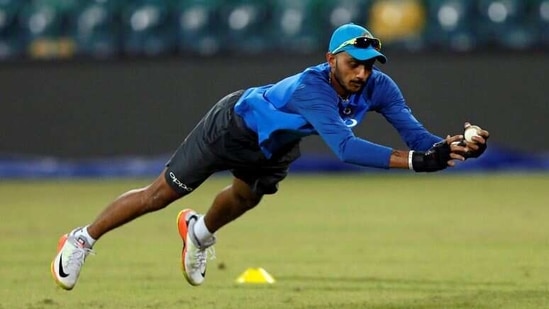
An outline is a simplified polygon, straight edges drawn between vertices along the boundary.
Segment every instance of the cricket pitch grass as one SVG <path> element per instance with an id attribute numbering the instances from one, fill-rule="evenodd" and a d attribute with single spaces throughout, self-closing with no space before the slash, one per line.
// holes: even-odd
<path id="1" fill-rule="evenodd" d="M 106 309 L 138 308 L 153 309 L 262 308 L 336 308 L 343 309 L 370 308 L 374 309 L 435 308 L 549 308 L 549 174 L 476 174 L 404 175 L 403 174 L 291 175 L 281 183 L 279 194 L 266 197 L 258 207 L 218 232 L 217 259 L 209 261 L 206 283 L 198 288 L 187 284 L 180 270 L 181 243 L 176 228 L 176 216 L 180 209 L 191 207 L 202 213 L 207 210 L 214 195 L 230 182 L 230 178 L 222 176 L 212 178 L 189 196 L 156 213 L 147 215 L 106 235 L 95 245 L 96 255 L 88 258 L 74 291 L 66 292 L 57 287 L 50 276 L 50 263 L 55 254 L 58 237 L 77 226 L 89 223 L 112 200 L 125 191 L 148 184 L 150 179 L 60 180 L 32 180 L 4 181 L 0 182 L 0 309 L 22 308 L 27 309 L 74 308 Z M 263 267 L 277 280 L 274 284 L 236 284 L 235 279 L 249 267 Z"/>

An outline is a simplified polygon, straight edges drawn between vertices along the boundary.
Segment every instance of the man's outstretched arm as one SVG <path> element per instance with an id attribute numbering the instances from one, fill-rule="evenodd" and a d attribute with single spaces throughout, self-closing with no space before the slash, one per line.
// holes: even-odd
<path id="1" fill-rule="evenodd" d="M 449 136 L 444 140 L 434 145 L 428 150 L 425 152 L 415 151 L 393 150 L 390 157 L 389 164 L 389 168 L 407 168 L 419 172 L 432 172 L 442 170 L 449 166 L 451 167 L 455 166 L 454 160 L 465 161 L 463 154 L 467 152 L 467 148 L 461 144 L 457 143 L 463 139 L 463 136 L 459 135 L 454 136 Z"/>

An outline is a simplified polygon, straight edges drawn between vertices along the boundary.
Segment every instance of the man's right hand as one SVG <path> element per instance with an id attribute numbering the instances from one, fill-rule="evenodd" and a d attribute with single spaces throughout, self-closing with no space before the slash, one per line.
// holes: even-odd
<path id="1" fill-rule="evenodd" d="M 455 164 L 454 160 L 458 160 L 462 161 L 465 160 L 463 154 L 466 153 L 467 149 L 463 144 L 457 143 L 463 139 L 463 135 L 457 135 L 453 136 L 449 136 L 445 139 L 433 145 L 430 149 L 425 152 L 413 151 L 411 155 L 411 166 L 415 172 L 433 172 L 445 169 L 449 166 L 454 166 Z"/>

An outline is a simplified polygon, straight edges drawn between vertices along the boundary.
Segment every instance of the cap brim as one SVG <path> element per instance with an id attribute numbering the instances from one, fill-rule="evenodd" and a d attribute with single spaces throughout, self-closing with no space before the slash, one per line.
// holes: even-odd
<path id="1" fill-rule="evenodd" d="M 369 60 L 375 58 L 381 63 L 384 64 L 387 62 L 387 58 L 385 56 L 375 49 L 371 47 L 367 48 L 356 48 L 352 48 L 344 49 L 350 56 L 358 60 L 364 61 L 365 60 Z"/>

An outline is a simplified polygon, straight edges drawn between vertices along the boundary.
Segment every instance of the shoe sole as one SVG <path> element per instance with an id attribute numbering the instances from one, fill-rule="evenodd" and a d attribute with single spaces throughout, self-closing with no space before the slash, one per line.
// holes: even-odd
<path id="1" fill-rule="evenodd" d="M 63 284 L 58 278 L 55 271 L 55 263 L 57 259 L 57 254 L 56 256 L 52 261 L 50 266 L 50 270 L 56 284 L 60 287 L 65 290 L 72 290 L 73 287 L 69 287 Z M 57 249 L 57 253 L 58 255 L 64 245 L 68 237 L 67 233 L 59 239 Z"/>
<path id="2" fill-rule="evenodd" d="M 199 284 L 193 282 L 187 274 L 185 265 L 186 245 L 186 235 L 188 235 L 187 224 L 185 217 L 186 213 L 191 212 L 196 212 L 193 210 L 189 209 L 185 209 L 180 211 L 177 217 L 176 224 L 177 222 L 178 230 L 179 234 L 183 242 L 183 246 L 181 256 L 181 269 L 184 276 L 188 283 L 194 286 L 198 286 Z"/>

